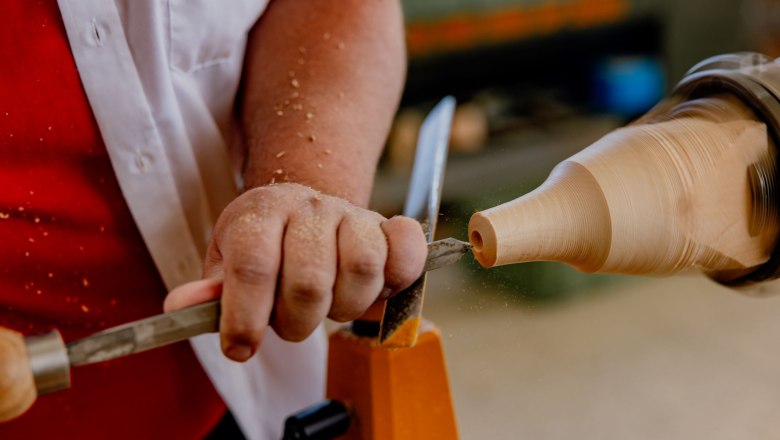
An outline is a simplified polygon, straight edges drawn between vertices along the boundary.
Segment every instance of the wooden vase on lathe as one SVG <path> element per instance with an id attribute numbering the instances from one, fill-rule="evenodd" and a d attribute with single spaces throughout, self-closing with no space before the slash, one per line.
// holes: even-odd
<path id="1" fill-rule="evenodd" d="M 780 64 L 758 54 L 733 54 L 706 60 L 692 69 L 673 94 L 644 117 L 625 128 L 614 131 L 587 148 L 556 166 L 547 180 L 533 192 L 499 206 L 474 214 L 469 222 L 469 236 L 477 260 L 485 267 L 533 261 L 560 261 L 585 272 L 664 275 L 690 270 L 702 271 L 721 282 L 732 285 L 749 285 L 779 277 L 780 252 L 776 251 L 778 235 L 776 180 L 776 149 L 780 119 Z"/>

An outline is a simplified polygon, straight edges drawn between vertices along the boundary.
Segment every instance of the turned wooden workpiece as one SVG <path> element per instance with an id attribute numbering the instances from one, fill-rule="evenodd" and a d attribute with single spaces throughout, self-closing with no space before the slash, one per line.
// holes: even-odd
<path id="1" fill-rule="evenodd" d="M 749 167 L 763 159 L 766 166 L 773 166 L 773 161 L 767 159 L 773 150 L 765 125 L 737 99 L 725 94 L 681 103 L 669 113 L 615 131 L 558 165 L 540 187 L 525 196 L 473 215 L 469 224 L 469 235 L 477 260 L 485 267 L 532 261 L 560 261 L 587 272 L 635 274 L 668 274 L 689 269 L 701 270 L 721 279 L 734 278 L 767 261 L 774 245 L 778 230 L 776 222 L 767 222 L 751 234 L 753 210 L 748 172 Z"/>
<path id="2" fill-rule="evenodd" d="M 0 327 L 0 422 L 11 419 L 25 412 L 33 403 L 36 397 L 36 390 L 33 373 L 31 369 L 23 336 L 19 333 Z"/>

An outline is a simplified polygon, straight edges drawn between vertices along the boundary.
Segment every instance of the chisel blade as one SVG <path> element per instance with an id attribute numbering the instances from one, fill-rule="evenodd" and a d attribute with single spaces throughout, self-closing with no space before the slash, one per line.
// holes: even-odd
<path id="1" fill-rule="evenodd" d="M 144 351 L 190 338 L 200 334 L 217 331 L 220 311 L 220 305 L 218 300 L 168 313 L 158 315 L 112 328 L 72 342 L 67 345 L 70 362 L 72 366 L 77 366 L 101 362 L 135 353 Z"/>
<path id="2" fill-rule="evenodd" d="M 438 103 L 426 118 L 421 126 L 410 184 L 404 208 L 404 215 L 420 221 L 428 243 L 432 242 L 437 221 L 447 155 L 447 150 L 455 107 L 455 98 L 446 97 Z M 380 345 L 391 348 L 411 347 L 416 343 L 419 330 L 427 271 L 410 287 L 391 298 L 387 301 L 380 325 L 379 341 Z"/>

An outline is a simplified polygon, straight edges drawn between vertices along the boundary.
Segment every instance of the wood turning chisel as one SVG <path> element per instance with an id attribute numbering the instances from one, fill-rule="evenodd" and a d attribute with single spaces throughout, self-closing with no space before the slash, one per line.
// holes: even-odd
<path id="1" fill-rule="evenodd" d="M 69 362 L 72 367 L 100 362 L 166 345 L 206 333 L 218 331 L 220 301 L 216 300 L 173 312 L 162 314 L 108 329 L 103 331 L 67 344 Z M 434 270 L 455 263 L 472 248 L 470 244 L 453 238 L 448 238 L 428 244 L 428 254 L 423 272 Z"/>
<path id="2" fill-rule="evenodd" d="M 0 422 L 21 415 L 34 401 L 36 396 L 70 387 L 70 368 L 101 362 L 148 350 L 219 330 L 220 301 L 216 300 L 173 312 L 161 314 L 108 329 L 65 344 L 57 330 L 41 335 L 26 337 L 7 329 L 0 328 Z M 424 271 L 429 271 L 455 263 L 471 249 L 471 244 L 452 238 L 448 238 L 429 244 Z"/>
<path id="3" fill-rule="evenodd" d="M 420 129 L 413 168 L 403 214 L 419 221 L 423 228 L 428 243 L 432 243 L 434 235 L 439 211 L 449 139 L 455 107 L 455 98 L 448 96 L 438 103 L 426 118 Z M 379 345 L 390 348 L 414 347 L 418 336 L 427 275 L 426 271 L 413 285 L 402 292 L 390 298 L 386 303 L 379 329 Z"/>

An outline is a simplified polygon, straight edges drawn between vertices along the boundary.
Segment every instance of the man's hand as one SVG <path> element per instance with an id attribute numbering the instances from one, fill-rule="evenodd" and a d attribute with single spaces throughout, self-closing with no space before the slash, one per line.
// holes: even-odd
<path id="1" fill-rule="evenodd" d="M 420 276 L 428 252 L 420 224 L 408 218 L 396 217 L 389 220 L 374 212 L 359 208 L 342 199 L 326 195 L 299 184 L 281 184 L 256 188 L 246 192 L 226 208 L 218 221 L 207 254 L 204 274 L 209 280 L 185 284 L 171 292 L 165 303 L 166 312 L 185 307 L 222 296 L 222 308 L 220 324 L 222 347 L 228 357 L 237 361 L 248 360 L 257 349 L 267 326 L 271 325 L 279 336 L 289 341 L 299 341 L 311 334 L 326 316 L 341 322 L 358 318 L 377 298 L 384 299 L 407 287 Z"/>
<path id="2" fill-rule="evenodd" d="M 323 0 L 273 0 L 248 37 L 239 115 L 243 137 L 242 176 L 246 191 L 222 212 L 206 255 L 205 280 L 183 285 L 170 293 L 165 304 L 167 311 L 222 297 L 221 336 L 223 352 L 232 359 L 245 362 L 256 351 L 268 324 L 284 339 L 298 341 L 308 336 L 327 315 L 341 322 L 359 317 L 379 296 L 386 297 L 410 285 L 422 272 L 427 249 L 420 225 L 408 218 L 388 219 L 360 207 L 367 206 L 376 166 L 401 95 L 405 68 L 403 28 L 400 5 L 397 0 L 374 2 L 343 0 L 337 4 Z M 292 183 L 264 186 L 281 181 Z"/>

